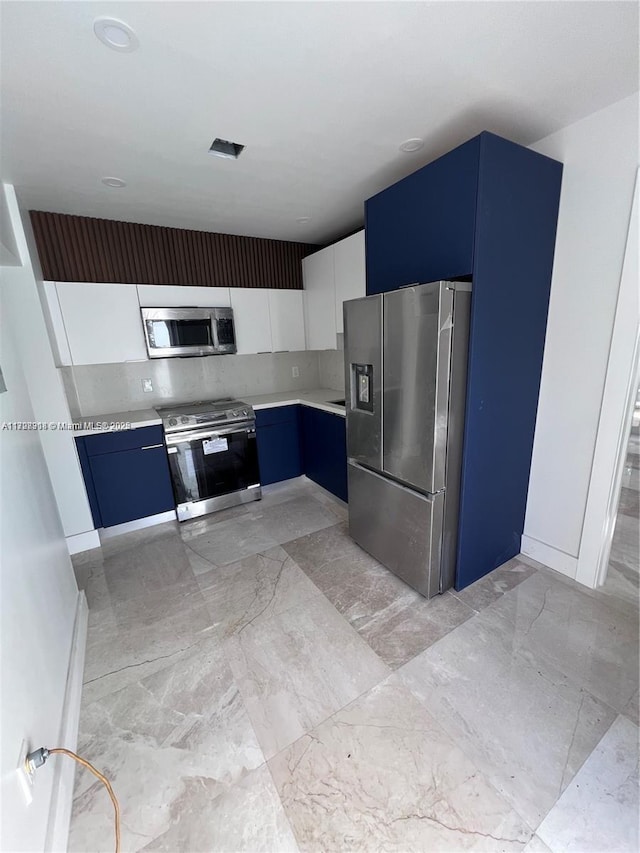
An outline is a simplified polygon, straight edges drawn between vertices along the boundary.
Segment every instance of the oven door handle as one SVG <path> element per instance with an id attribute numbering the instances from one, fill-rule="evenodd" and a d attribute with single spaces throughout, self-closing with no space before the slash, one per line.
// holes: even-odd
<path id="1" fill-rule="evenodd" d="M 247 433 L 256 430 L 253 423 L 249 425 L 239 424 L 226 429 L 216 430 L 198 430 L 181 433 L 177 433 L 166 435 L 166 442 L 168 446 L 190 442 L 196 440 L 201 440 L 226 436 L 235 433 Z"/>

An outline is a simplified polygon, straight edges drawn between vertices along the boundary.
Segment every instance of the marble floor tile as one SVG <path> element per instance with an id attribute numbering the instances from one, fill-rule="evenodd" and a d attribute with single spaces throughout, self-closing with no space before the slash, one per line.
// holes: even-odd
<path id="1" fill-rule="evenodd" d="M 542 654 L 539 659 L 520 653 L 515 630 L 493 612 L 525 586 L 526 581 L 412 660 L 398 671 L 405 683 L 534 830 L 614 719 L 616 713 L 548 663 Z"/>
<path id="2" fill-rule="evenodd" d="M 216 631 L 210 614 L 202 600 L 201 605 L 163 619 L 159 617 L 147 623 L 132 619 L 125 621 L 119 619 L 111 611 L 90 615 L 85 662 L 83 696 L 88 701 L 92 701 L 182 658 L 200 643 L 215 636 Z"/>
<path id="3" fill-rule="evenodd" d="M 524 848 L 523 853 L 553 853 L 548 846 L 541 840 L 536 833 L 527 844 Z"/>
<path id="4" fill-rule="evenodd" d="M 537 833 L 554 853 L 601 853 L 606 850 L 615 853 L 636 853 L 640 846 L 639 821 L 640 810 L 639 793 L 639 728 L 624 717 L 618 717 L 539 827 Z"/>
<path id="5" fill-rule="evenodd" d="M 269 765 L 301 850 L 316 853 L 327 851 L 522 851 L 532 832 L 439 725 L 395 676 L 391 676 L 271 759 Z"/>
<path id="6" fill-rule="evenodd" d="M 108 775 L 121 804 L 124 850 L 136 850 L 171 828 L 174 808 L 194 786 L 205 785 L 210 797 L 222 794 L 253 769 L 263 765 L 264 758 L 230 669 L 219 644 L 208 643 L 188 659 L 166 667 L 96 701 L 83 704 L 79 740 L 79 752 Z M 79 774 L 76 782 L 70 851 L 112 850 L 111 805 L 101 785 L 90 774 Z"/>
<path id="7" fill-rule="evenodd" d="M 224 793 L 216 796 L 215 786 L 208 779 L 196 778 L 187 780 L 181 795 L 171 804 L 168 829 L 141 849 L 147 851 L 163 851 L 167 853 L 211 853 L 216 850 L 225 853 L 297 853 L 298 847 L 267 766 L 263 765 L 249 774 Z"/>
<path id="8" fill-rule="evenodd" d="M 357 578 L 359 570 L 376 561 L 355 543 L 348 533 L 348 526 L 344 524 L 337 524 L 284 543 L 283 547 L 306 574 L 324 591 L 337 582 L 343 580 L 349 581 Z M 337 566 L 330 565 L 340 558 L 344 561 Z"/>
<path id="9" fill-rule="evenodd" d="M 620 513 L 616 519 L 616 523 L 611 547 L 610 558 L 619 561 L 632 569 L 639 570 L 640 562 L 640 520 Z"/>
<path id="10" fill-rule="evenodd" d="M 530 663 L 545 662 L 563 674 L 574 683 L 620 712 L 638 687 L 639 656 L 638 641 L 639 621 L 637 612 L 624 613 L 613 609 L 598 595 L 584 593 L 574 584 L 558 580 L 549 573 L 537 572 L 485 612 L 494 623 L 502 628 L 511 648 Z"/>
<path id="11" fill-rule="evenodd" d="M 623 710 L 623 714 L 629 719 L 637 725 L 640 726 L 640 691 L 636 690 L 635 694 L 631 698 Z"/>
<path id="12" fill-rule="evenodd" d="M 124 551 L 135 551 L 138 547 L 146 545 L 158 539 L 174 536 L 178 533 L 179 527 L 177 521 L 172 521 L 143 528 L 124 534 L 112 535 L 107 531 L 101 531 L 101 551 L 105 557 L 111 556 Z"/>
<path id="13" fill-rule="evenodd" d="M 519 560 L 514 558 L 463 590 L 459 591 L 451 590 L 452 594 L 477 613 L 499 599 L 503 594 L 521 583 L 534 573 L 535 569 Z"/>
<path id="14" fill-rule="evenodd" d="M 72 559 L 90 608 L 79 750 L 111 777 L 124 808 L 123 851 L 143 849 L 177 851 L 296 851 L 291 822 L 302 850 L 417 851 L 479 849 L 558 853 L 550 837 L 531 836 L 620 713 L 628 725 L 638 721 L 637 632 L 637 520 L 621 514 L 614 538 L 610 578 L 602 591 L 587 591 L 522 558 L 506 565 L 467 590 L 426 601 L 380 565 L 348 537 L 345 506 L 304 478 L 265 489 L 263 500 L 181 525 L 173 522 L 105 540 L 101 548 Z M 113 850 L 112 804 L 91 775 L 77 773 L 70 851 Z M 606 749 L 600 780 L 616 778 L 615 749 Z"/>
<path id="15" fill-rule="evenodd" d="M 624 466 L 622 478 L 622 486 L 628 488 L 633 489 L 636 491 L 640 491 L 640 470 L 629 465 Z"/>
<path id="16" fill-rule="evenodd" d="M 214 627 L 218 629 L 220 637 L 227 637 L 242 631 L 248 626 L 299 605 L 311 598 L 321 595 L 320 591 L 279 545 L 264 552 L 221 567 L 210 568 L 209 572 L 197 575 L 197 580 L 205 605 L 211 616 Z"/>
<path id="17" fill-rule="evenodd" d="M 280 615 L 255 623 L 226 641 L 225 648 L 236 680 L 240 687 L 246 706 L 265 756 L 270 757 L 308 731 L 324 719 L 387 676 L 389 669 L 338 613 L 324 596 L 318 596 Z"/>
<path id="18" fill-rule="evenodd" d="M 348 508 L 347 504 L 304 476 L 295 479 L 263 487 L 261 506 L 265 508 L 304 497 L 312 497 L 326 509 L 336 515 L 338 521 L 346 521 L 348 517 Z"/>
<path id="19" fill-rule="evenodd" d="M 196 536 L 185 538 L 183 543 L 197 555 L 215 566 L 222 566 L 269 549 L 279 544 L 258 519 L 252 519 L 248 514 L 240 518 L 228 520 L 211 527 L 207 531 Z"/>
<path id="20" fill-rule="evenodd" d="M 263 507 L 257 503 L 252 506 L 252 523 L 259 522 L 278 544 L 284 543 L 336 524 L 337 520 L 336 515 L 328 510 L 319 500 L 311 496 L 304 495 L 293 500 Z"/>
<path id="21" fill-rule="evenodd" d="M 345 525 L 337 525 L 284 544 L 285 550 L 292 556 L 337 609 L 391 668 L 397 668 L 428 647 L 471 616 L 473 611 L 448 593 L 428 600 L 415 591 L 363 550 L 350 538 Z"/>
<path id="22" fill-rule="evenodd" d="M 614 559 L 610 559 L 604 585 L 599 590 L 610 602 L 614 606 L 621 601 L 630 602 L 636 609 L 640 600 L 640 571 Z"/>
<path id="23" fill-rule="evenodd" d="M 438 641 L 473 615 L 472 611 L 464 604 L 447 592 L 428 600 L 408 587 L 388 603 L 376 598 L 376 590 L 374 585 L 372 592 L 357 590 L 356 601 L 345 614 L 363 638 L 392 669 L 396 669 Z"/>
<path id="24" fill-rule="evenodd" d="M 618 513 L 629 516 L 636 519 L 640 513 L 640 494 L 637 489 L 630 488 L 623 486 L 621 490 L 618 509 Z"/>

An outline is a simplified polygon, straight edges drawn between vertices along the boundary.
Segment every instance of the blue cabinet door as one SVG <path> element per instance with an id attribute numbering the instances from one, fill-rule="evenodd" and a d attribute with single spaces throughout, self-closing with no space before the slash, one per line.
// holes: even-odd
<path id="1" fill-rule="evenodd" d="M 163 445 L 146 449 L 138 448 L 101 454 L 89 457 L 89 465 L 102 525 L 108 527 L 175 509 L 175 505 L 169 472 L 166 450 Z"/>
<path id="2" fill-rule="evenodd" d="M 302 465 L 299 430 L 299 406 L 287 406 L 256 411 L 256 435 L 261 485 L 267 485 L 302 475 Z"/>
<path id="3" fill-rule="evenodd" d="M 483 132 L 481 142 L 466 409 L 461 488 L 456 587 L 460 590 L 519 553 L 524 523 L 546 329 L 563 164 L 494 135 Z"/>
<path id="4" fill-rule="evenodd" d="M 301 416 L 303 443 L 303 463 L 304 473 L 311 479 L 343 500 L 347 501 L 346 422 L 344 417 L 320 410 L 303 406 Z"/>
<path id="5" fill-rule="evenodd" d="M 366 272 L 368 295 L 396 289 L 410 283 L 467 277 L 472 273 L 476 200 L 478 180 L 480 137 L 476 137 L 367 200 L 365 206 Z"/>

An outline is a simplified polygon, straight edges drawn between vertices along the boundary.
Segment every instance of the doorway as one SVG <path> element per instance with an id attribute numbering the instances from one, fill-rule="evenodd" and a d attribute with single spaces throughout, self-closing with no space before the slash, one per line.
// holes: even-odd
<path id="1" fill-rule="evenodd" d="M 629 438 L 624 461 L 619 499 L 605 582 L 603 592 L 637 603 L 640 595 L 640 428 L 640 388 L 634 401 Z"/>

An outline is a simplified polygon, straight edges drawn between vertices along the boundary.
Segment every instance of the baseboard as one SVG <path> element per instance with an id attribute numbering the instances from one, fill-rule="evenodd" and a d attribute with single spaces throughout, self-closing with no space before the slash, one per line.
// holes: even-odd
<path id="1" fill-rule="evenodd" d="M 521 542 L 521 553 L 556 571 L 575 580 L 577 569 L 577 558 L 530 537 L 523 535 Z"/>
<path id="2" fill-rule="evenodd" d="M 70 555 L 72 555 L 96 548 L 100 546 L 100 538 L 97 530 L 93 530 L 82 533 L 66 537 L 67 546 Z"/>
<path id="3" fill-rule="evenodd" d="M 99 532 L 99 540 L 103 541 L 112 537 L 164 523 L 171 521 L 176 521 L 177 517 L 175 510 L 165 512 L 105 528 L 101 528 Z"/>
<path id="4" fill-rule="evenodd" d="M 81 590 L 78 594 L 73 635 L 66 684 L 62 720 L 58 742 L 54 746 L 62 746 L 76 752 L 79 725 L 88 621 L 88 608 L 85 593 Z M 45 846 L 46 853 L 65 853 L 67 846 L 72 807 L 76 765 L 74 761 L 64 756 L 57 755 L 50 758 L 49 763 L 53 765 L 54 779 Z"/>

